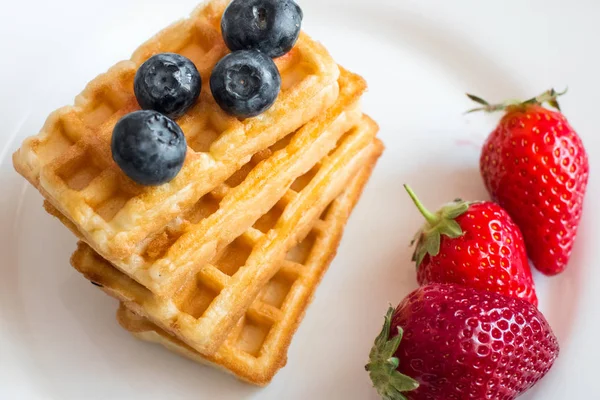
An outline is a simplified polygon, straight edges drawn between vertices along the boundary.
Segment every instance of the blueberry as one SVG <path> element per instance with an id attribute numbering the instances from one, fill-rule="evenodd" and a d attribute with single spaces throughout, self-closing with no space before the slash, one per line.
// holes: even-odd
<path id="1" fill-rule="evenodd" d="M 111 146 L 113 159 L 128 177 L 142 185 L 159 185 L 171 181 L 178 173 L 183 165 L 187 150 L 186 139 L 180 127 L 173 121 L 167 117 L 155 111 L 136 111 L 122 117 L 114 127 Z"/>
<path id="2" fill-rule="evenodd" d="M 134 91 L 141 109 L 158 111 L 173 119 L 180 117 L 195 103 L 199 96 L 201 89 L 201 77 L 193 62 L 181 55 L 172 53 L 161 53 L 152 57 L 142 64 L 135 75 L 134 84 Z"/>
<path id="3" fill-rule="evenodd" d="M 235 116 L 244 118 L 253 117 L 262 113 L 271 107 L 279 94 L 281 86 L 281 78 L 278 70 L 272 59 L 256 50 L 241 50 L 229 54 L 220 60 L 215 67 L 210 78 L 210 85 L 213 96 L 221 108 L 228 113 Z"/>
<path id="4" fill-rule="evenodd" d="M 303 15 L 301 8 L 292 0 L 233 0 L 226 9 L 221 20 L 221 25 L 223 37 L 227 45 L 232 51 L 248 49 L 258 50 L 273 58 L 281 56 L 290 51 L 296 42 L 300 32 Z"/>

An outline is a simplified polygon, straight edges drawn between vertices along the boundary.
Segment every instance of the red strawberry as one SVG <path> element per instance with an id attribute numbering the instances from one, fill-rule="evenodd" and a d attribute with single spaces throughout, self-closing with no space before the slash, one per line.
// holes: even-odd
<path id="1" fill-rule="evenodd" d="M 443 207 L 434 214 L 425 209 L 411 189 L 404 185 L 415 204 L 427 221 L 415 238 L 416 246 L 413 258 L 417 265 L 417 277 L 419 284 L 424 285 L 431 283 L 453 283 L 465 285 L 483 291 L 491 291 L 526 300 L 537 306 L 538 302 L 521 232 L 506 212 L 497 204 L 489 202 L 470 203 L 458 200 Z"/>
<path id="2" fill-rule="evenodd" d="M 564 270 L 568 262 L 581 217 L 582 206 L 588 180 L 589 170 L 588 157 L 581 140 L 562 113 L 545 109 L 542 105 L 545 101 L 558 108 L 556 98 L 559 94 L 551 90 L 538 97 L 522 103 L 513 102 L 499 105 L 491 105 L 475 96 L 469 96 L 485 106 L 480 109 L 489 111 L 506 110 L 505 114 L 484 145 L 480 161 L 481 172 L 488 190 L 493 198 L 506 209 L 523 232 L 529 256 L 537 269 L 548 275 L 558 274 Z"/>
<path id="3" fill-rule="evenodd" d="M 529 302 L 494 293 L 484 292 L 458 285 L 434 284 L 419 288 L 402 301 L 394 311 L 391 307 L 386 316 L 383 330 L 376 340 L 370 354 L 370 361 L 366 368 L 378 393 L 386 400 L 460 400 L 467 399 L 510 400 L 529 389 L 549 371 L 559 353 L 558 342 L 544 316 Z"/>

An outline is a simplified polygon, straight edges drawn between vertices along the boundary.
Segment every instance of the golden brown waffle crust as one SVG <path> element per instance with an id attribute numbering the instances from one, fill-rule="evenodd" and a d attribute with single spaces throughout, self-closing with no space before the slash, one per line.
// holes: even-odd
<path id="1" fill-rule="evenodd" d="M 98 252 L 123 272 L 156 294 L 165 297 L 171 296 L 189 276 L 194 274 L 233 240 L 251 226 L 281 198 L 294 180 L 307 172 L 333 148 L 341 135 L 360 120 L 359 99 L 367 86 L 362 78 L 341 68 L 339 82 L 340 94 L 334 105 L 296 131 L 275 144 L 286 142 L 286 146 L 277 151 L 263 150 L 265 158 L 252 169 L 242 182 L 232 188 L 228 180 L 203 197 L 185 213 L 179 215 L 163 229 L 152 236 L 127 260 L 114 259 Z M 213 198 L 220 196 L 218 208 L 210 215 L 193 222 L 186 214 L 197 215 L 197 206 L 203 207 L 205 198 Z M 86 240 L 81 232 L 78 236 Z"/>
<path id="2" fill-rule="evenodd" d="M 217 217 L 196 228 L 196 234 L 184 234 L 185 240 L 176 243 L 155 259 L 140 264 L 139 257 L 148 242 L 187 212 L 207 193 L 228 192 L 250 197 L 253 192 L 237 189 L 253 182 L 271 182 L 266 159 L 253 169 L 256 179 L 227 189 L 229 180 L 255 157 L 260 158 L 294 131 L 323 131 L 338 113 L 361 117 L 357 102 L 366 87 L 363 79 L 337 66 L 324 48 L 302 32 L 295 48 L 287 55 L 276 60 L 283 81 L 281 94 L 272 109 L 258 117 L 242 121 L 224 114 L 211 97 L 207 80 L 214 65 L 227 51 L 220 36 L 219 19 L 228 0 L 213 0 L 199 7 L 191 16 L 170 26 L 136 50 L 130 60 L 121 62 L 92 81 L 70 106 L 59 109 L 50 116 L 39 134 L 26 140 L 13 157 L 14 167 L 44 195 L 46 209 L 88 244 L 81 242 L 71 261 L 77 270 L 125 304 L 118 316 L 121 325 L 148 340 L 153 340 L 198 361 L 208 362 L 256 385 L 266 385 L 286 362 L 288 346 L 322 276 L 334 256 L 346 222 L 384 146 L 374 137 L 378 127 L 369 117 L 363 117 L 360 124 L 372 134 L 344 136 L 318 164 L 324 166 L 299 192 L 287 192 L 277 201 L 278 194 L 260 206 L 270 208 L 272 201 L 285 206 L 275 226 L 260 232 L 253 223 L 263 213 L 235 196 L 230 204 L 246 204 L 253 214 L 235 229 L 245 232 L 227 232 Z M 183 169 L 175 180 L 159 187 L 142 187 L 128 180 L 111 159 L 110 138 L 114 124 L 124 115 L 138 108 L 131 86 L 137 67 L 152 55 L 164 51 L 178 52 L 194 60 L 204 79 L 200 102 L 179 120 L 190 146 Z M 254 249 L 236 272 L 226 273 L 219 257 L 240 238 L 253 242 Z M 294 276 L 281 303 L 273 306 L 269 291 L 281 271 Z M 211 227 L 220 244 L 203 256 L 194 255 L 195 245 L 208 245 L 199 233 Z M 293 249 L 302 247 L 313 234 L 312 250 L 302 260 L 285 258 Z M 203 312 L 195 302 L 206 292 L 219 291 Z M 291 185 L 312 163 L 305 160 L 295 173 L 285 175 Z M 280 178 L 280 164 L 269 169 Z M 224 214 L 240 212 L 223 206 Z M 327 131 L 327 140 L 334 142 L 334 135 Z M 322 156 L 312 152 L 313 160 Z M 353 91 L 348 95 L 348 80 Z"/>
<path id="3" fill-rule="evenodd" d="M 122 260 L 133 254 L 140 242 L 150 234 L 162 228 L 177 215 L 184 211 L 202 196 L 224 181 L 249 160 L 251 156 L 298 128 L 329 107 L 337 99 L 339 70 L 325 49 L 303 33 L 294 49 L 276 61 L 282 75 L 284 89 L 273 107 L 261 116 L 243 121 L 225 115 L 212 99 L 207 79 L 215 63 L 228 52 L 220 35 L 219 25 L 220 17 L 228 1 L 213 0 L 198 7 L 189 18 L 178 22 L 162 31 L 135 51 L 131 59 L 119 63 L 89 83 L 83 92 L 76 98 L 73 106 L 64 107 L 51 114 L 39 134 L 27 139 L 13 157 L 14 168 L 28 180 L 63 214 L 73 223 L 92 247 L 108 258 Z M 177 122 L 182 126 L 190 145 L 183 169 L 172 182 L 158 187 L 142 187 L 129 180 L 115 164 L 110 154 L 110 136 L 114 125 L 120 117 L 138 108 L 132 88 L 133 77 L 139 65 L 151 56 L 162 51 L 179 52 L 192 58 L 205 80 L 199 103 Z M 210 145 L 195 145 L 199 130 L 219 132 Z M 66 183 L 64 175 L 69 169 L 81 172 L 73 178 L 70 173 Z M 86 173 L 92 181 L 84 182 Z M 82 169 L 80 162 L 88 163 Z"/>
<path id="4" fill-rule="evenodd" d="M 171 298 L 158 297 L 116 269 L 93 252 L 89 247 L 81 243 L 72 258 L 72 265 L 89 279 L 102 285 L 107 293 L 126 303 L 133 311 L 150 319 L 155 323 L 178 337 L 203 354 L 214 354 L 226 338 L 228 332 L 248 308 L 260 290 L 276 273 L 287 252 L 307 235 L 328 204 L 343 191 L 345 186 L 370 157 L 377 145 L 373 140 L 378 129 L 377 125 L 365 115 L 358 124 L 346 134 L 334 152 L 323 160 L 322 165 L 316 174 L 285 208 L 274 228 L 264 234 L 260 234 L 252 227 L 243 237 L 255 237 L 251 250 L 242 266 L 230 275 L 224 273 L 219 259 L 203 266 L 198 274 L 193 277 Z M 201 310 L 191 309 L 187 305 L 196 303 L 199 295 L 216 291 L 215 298 Z M 319 237 L 327 238 L 329 234 L 327 224 L 323 223 L 313 229 Z M 267 306 L 268 318 L 274 321 L 281 315 L 280 311 Z M 299 268 L 300 264 L 292 263 L 293 270 Z"/>
<path id="5" fill-rule="evenodd" d="M 129 331 L 139 339 L 160 344 L 172 351 L 199 363 L 210 365 L 229 373 L 244 381 L 254 385 L 263 386 L 268 385 L 278 370 L 285 366 L 287 359 L 287 352 L 294 334 L 302 320 L 318 285 L 335 256 L 346 223 L 364 188 L 383 149 L 382 143 L 376 139 L 370 158 L 341 195 L 330 205 L 329 218 L 336 221 L 331 230 L 332 233 L 322 261 L 303 278 L 306 282 L 306 289 L 296 299 L 296 303 L 285 316 L 278 327 L 271 328 L 281 330 L 278 334 L 280 340 L 270 349 L 272 353 L 266 357 L 262 355 L 267 361 L 258 365 L 251 363 L 247 363 L 245 358 L 237 357 L 235 351 L 230 350 L 236 338 L 231 338 L 225 342 L 216 354 L 211 356 L 202 355 L 180 340 L 129 309 L 122 302 L 117 312 L 117 319 L 123 328 Z"/>

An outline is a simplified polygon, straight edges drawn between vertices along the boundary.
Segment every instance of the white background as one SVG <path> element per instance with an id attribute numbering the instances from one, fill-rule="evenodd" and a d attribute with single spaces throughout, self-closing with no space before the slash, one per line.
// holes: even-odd
<path id="1" fill-rule="evenodd" d="M 570 92 L 562 101 L 564 112 L 585 141 L 590 158 L 591 178 L 580 235 L 568 271 L 555 279 L 535 275 L 542 308 L 562 343 L 562 354 L 550 374 L 523 399 L 596 399 L 598 350 L 600 265 L 595 253 L 600 233 L 599 190 L 600 133 L 598 127 L 600 1 L 511 1 L 302 0 L 306 31 L 326 44 L 338 62 L 366 77 L 371 88 L 364 101 L 364 109 L 379 122 L 387 149 L 351 221 L 337 256 L 291 346 L 288 364 L 267 389 L 255 389 L 213 370 L 179 358 L 158 347 L 137 341 L 121 330 L 114 318 L 117 303 L 95 289 L 67 265 L 76 240 L 41 210 L 41 197 L 12 170 L 10 156 L 25 136 L 37 133 L 49 111 L 70 102 L 89 80 L 119 60 L 128 57 L 135 47 L 161 28 L 190 12 L 195 1 L 107 0 L 96 2 L 69 0 L 4 2 L 0 6 L 0 317 L 0 399 L 283 399 L 376 399 L 363 368 L 374 336 L 379 330 L 388 302 L 396 303 L 416 286 L 408 242 L 422 221 L 401 187 L 409 182 L 431 208 L 459 196 L 471 200 L 487 198 L 478 171 L 479 147 L 499 117 L 461 114 L 471 106 L 464 96 L 466 90 L 493 100 L 534 95 L 554 85 L 558 90 L 568 85 Z"/>

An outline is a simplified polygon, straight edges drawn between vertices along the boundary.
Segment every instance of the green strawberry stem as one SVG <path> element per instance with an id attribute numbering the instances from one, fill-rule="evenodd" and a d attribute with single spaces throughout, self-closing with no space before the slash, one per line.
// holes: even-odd
<path id="1" fill-rule="evenodd" d="M 398 358 L 394 356 L 402 339 L 403 331 L 401 327 L 398 327 L 398 334 L 390 339 L 391 323 L 394 310 L 391 306 L 386 313 L 383 327 L 381 332 L 377 337 L 370 353 L 369 362 L 365 367 L 368 372 L 374 387 L 384 400 L 408 400 L 402 393 L 418 389 L 419 383 L 410 377 L 397 371 L 400 362 Z"/>
<path id="2" fill-rule="evenodd" d="M 458 199 L 442 208 L 434 214 L 426 209 L 409 186 L 405 184 L 404 186 L 412 200 L 420 212 L 425 217 L 426 222 L 423 226 L 417 233 L 410 245 L 416 244 L 412 259 L 418 268 L 426 255 L 435 256 L 439 254 L 441 242 L 441 234 L 451 238 L 457 238 L 463 235 L 462 227 L 454 220 L 458 217 L 468 211 L 470 203 Z"/>
<path id="3" fill-rule="evenodd" d="M 512 108 L 526 107 L 528 105 L 542 105 L 546 103 L 560 111 L 560 107 L 557 98 L 567 93 L 568 88 L 561 92 L 556 92 L 553 88 L 537 96 L 525 101 L 515 99 L 507 100 L 501 103 L 496 104 L 492 104 L 480 97 L 470 94 L 466 94 L 470 99 L 481 106 L 468 110 L 467 113 L 482 111 L 492 113 L 490 112 L 503 111 Z"/>
<path id="4" fill-rule="evenodd" d="M 406 184 L 404 184 L 404 188 L 408 193 L 415 205 L 430 225 L 435 225 L 439 222 L 439 218 L 428 210 L 420 201 L 412 189 Z"/>

